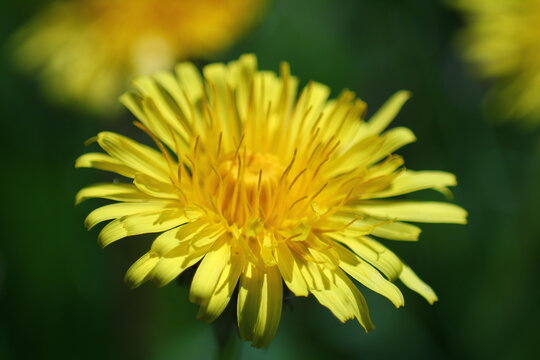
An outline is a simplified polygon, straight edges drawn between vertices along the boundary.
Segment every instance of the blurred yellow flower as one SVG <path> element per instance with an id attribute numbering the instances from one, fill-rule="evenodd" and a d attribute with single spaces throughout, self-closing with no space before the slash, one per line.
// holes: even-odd
<path id="1" fill-rule="evenodd" d="M 397 307 L 404 304 L 403 293 L 392 283 L 398 279 L 432 303 L 437 300 L 436 293 L 393 253 L 370 235 L 393 240 L 417 241 L 421 229 L 407 222 L 466 223 L 466 213 L 461 207 L 446 203 L 390 199 L 397 196 L 424 189 L 434 189 L 444 192 L 457 183 L 453 174 L 440 171 L 413 171 L 403 168 L 403 159 L 392 152 L 416 139 L 408 128 L 385 129 L 410 95 L 399 91 L 368 121 L 363 120 L 367 105 L 348 90 L 334 100 L 328 100 L 330 88 L 311 81 L 297 97 L 298 80 L 290 75 L 288 63 L 282 63 L 280 77 L 273 72 L 257 70 L 256 56 L 245 55 L 227 65 L 218 63 L 205 66 L 202 78 L 192 63 L 180 63 L 175 74 L 162 72 L 150 77 L 140 77 L 134 81 L 135 91 L 124 94 L 121 100 L 141 122 L 136 125 L 153 139 L 159 151 L 114 133 L 102 131 L 94 139 L 106 153 L 87 153 L 76 161 L 76 167 L 90 167 L 118 173 L 131 181 L 92 185 L 77 193 L 77 203 L 89 198 L 104 198 L 118 202 L 95 209 L 86 219 L 88 229 L 103 221 L 112 220 L 99 233 L 99 242 L 106 246 L 124 237 L 146 233 L 159 233 L 149 250 L 127 270 L 126 280 L 135 287 L 150 279 L 161 285 L 167 284 L 189 267 L 199 264 L 191 284 L 190 300 L 200 306 L 199 318 L 211 322 L 223 312 L 238 284 L 237 317 L 241 337 L 257 347 L 267 346 L 277 330 L 281 314 L 284 283 L 297 296 L 312 295 L 340 320 L 356 319 L 367 331 L 373 327 L 364 298 L 351 279 L 386 297 Z"/>
<path id="2" fill-rule="evenodd" d="M 171 70 L 176 61 L 207 56 L 228 46 L 256 19 L 266 1 L 260 0 L 74 0 L 53 3 L 14 36 L 16 63 L 28 71 L 39 71 L 47 94 L 56 100 L 80 105 L 98 112 L 106 112 L 117 106 L 117 97 L 123 92 L 133 75 L 149 74 L 159 70 Z"/>
<path id="3" fill-rule="evenodd" d="M 540 43 L 538 39 L 540 35 L 540 0 L 453 0 L 450 2 L 463 11 L 467 25 L 465 29 L 461 32 L 459 40 L 463 49 L 465 58 L 475 64 L 479 73 L 483 76 L 496 79 L 495 85 L 491 97 L 490 105 L 495 109 L 494 113 L 504 118 L 515 118 L 531 124 L 540 123 Z"/>

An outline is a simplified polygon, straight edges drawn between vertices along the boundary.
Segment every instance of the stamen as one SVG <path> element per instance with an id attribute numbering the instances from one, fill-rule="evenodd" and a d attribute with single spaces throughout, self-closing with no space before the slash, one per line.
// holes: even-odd
<path id="1" fill-rule="evenodd" d="M 316 197 L 320 195 L 320 194 L 326 187 L 329 183 L 328 182 L 326 183 L 312 196 L 311 195 L 310 201 L 313 201 Z"/>
<path id="2" fill-rule="evenodd" d="M 255 214 L 255 218 L 259 216 L 260 208 L 260 196 L 262 177 L 262 169 L 260 169 L 258 175 L 257 188 L 254 195 L 255 196 L 254 203 L 254 208 L 256 212 Z"/>
<path id="3" fill-rule="evenodd" d="M 236 160 L 238 161 L 238 168 L 237 170 L 236 181 L 234 181 L 233 193 L 230 200 L 230 208 L 229 215 L 231 219 L 237 220 L 236 213 L 237 206 L 238 202 L 238 193 L 240 184 L 240 180 L 239 182 L 241 172 L 242 162 L 240 157 L 236 156 Z"/>
<path id="4" fill-rule="evenodd" d="M 218 181 L 218 188 L 217 201 L 216 199 L 217 204 L 216 208 L 218 213 L 223 216 L 223 207 L 224 187 L 224 182 L 222 177 L 212 163 L 211 165 L 210 163 L 211 170 L 216 174 Z"/>
<path id="5" fill-rule="evenodd" d="M 294 206 L 301 202 L 302 201 L 308 198 L 308 196 L 306 195 L 304 196 L 303 196 L 298 199 L 289 206 L 288 211 L 290 212 Z"/>
<path id="6" fill-rule="evenodd" d="M 298 180 L 301 176 L 302 175 L 307 171 L 307 168 L 305 168 L 297 174 L 289 186 L 289 190 L 291 190 L 294 185 Z"/>
<path id="7" fill-rule="evenodd" d="M 287 167 L 283 172 L 280 178 L 280 183 L 289 172 L 291 169 L 295 161 L 297 154 L 298 149 L 296 148 L 295 148 L 292 159 Z"/>
<path id="8" fill-rule="evenodd" d="M 325 158 L 324 160 L 320 162 L 312 176 L 312 179 L 315 179 L 317 176 L 323 165 L 327 162 L 328 162 L 329 158 Z"/>
<path id="9" fill-rule="evenodd" d="M 217 150 L 216 155 L 216 159 L 218 159 L 219 161 L 221 151 L 223 136 L 223 132 L 220 132 L 218 142 Z"/>
<path id="10" fill-rule="evenodd" d="M 331 156 L 334 151 L 338 148 L 341 143 L 341 140 L 337 140 L 336 144 L 330 149 L 326 156 L 329 157 Z"/>
<path id="11" fill-rule="evenodd" d="M 309 167 L 310 166 L 315 157 L 315 153 L 316 155 L 319 151 L 320 147 L 322 144 L 320 141 L 311 151 L 310 155 L 306 161 L 306 163 Z"/>
<path id="12" fill-rule="evenodd" d="M 235 151 L 234 156 L 235 157 L 239 156 L 238 155 L 238 153 L 242 144 L 244 140 L 245 136 L 243 133 L 238 144 Z"/>

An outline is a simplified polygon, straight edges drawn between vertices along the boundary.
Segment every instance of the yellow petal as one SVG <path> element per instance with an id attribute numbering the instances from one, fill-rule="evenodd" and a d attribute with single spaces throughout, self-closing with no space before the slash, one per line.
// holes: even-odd
<path id="1" fill-rule="evenodd" d="M 182 109 L 178 104 L 185 96 L 181 88 L 182 84 L 178 83 L 177 79 L 173 73 L 166 71 L 161 71 L 153 75 L 154 79 L 159 86 L 162 87 L 162 92 L 166 92 L 171 98 L 171 100 L 176 103 L 174 105 L 177 112 L 176 115 L 179 115 L 185 117 L 185 114 Z"/>
<path id="2" fill-rule="evenodd" d="M 276 261 L 282 277 L 288 288 L 297 296 L 308 296 L 309 292 L 308 291 L 307 285 L 301 273 L 299 263 L 285 242 L 279 243 L 275 251 Z"/>
<path id="3" fill-rule="evenodd" d="M 107 246 L 113 242 L 128 236 L 139 235 L 139 234 L 160 232 L 174 228 L 188 221 L 183 215 L 182 211 L 178 210 L 167 210 L 154 212 L 140 213 L 124 217 L 114 220 L 106 225 L 99 234 L 98 240 L 103 247 Z"/>
<path id="4" fill-rule="evenodd" d="M 268 345 L 277 330 L 281 316 L 282 300 L 282 282 L 277 267 L 266 267 L 264 272 L 260 270 L 255 265 L 248 263 L 241 277 L 238 294 L 237 313 L 238 323 L 240 335 L 244 340 L 252 342 L 252 346 L 259 347 L 264 347 Z"/>
<path id="5" fill-rule="evenodd" d="M 173 199 L 178 200 L 177 192 L 173 186 L 169 183 L 166 183 L 159 181 L 152 177 L 145 174 L 138 173 L 135 177 L 133 184 L 140 190 L 146 194 L 155 198 L 166 199 Z"/>
<path id="6" fill-rule="evenodd" d="M 447 172 L 439 171 L 409 171 L 404 172 L 394 179 L 394 181 L 389 189 L 370 195 L 369 198 L 377 198 L 390 197 L 410 193 L 416 191 L 427 189 L 434 189 L 443 188 L 449 186 L 454 186 L 457 184 L 455 175 Z"/>
<path id="7" fill-rule="evenodd" d="M 129 184 L 99 183 L 84 188 L 79 191 L 76 196 L 76 205 L 90 198 L 101 198 L 119 201 L 147 201 L 152 199 L 152 197 L 142 192 L 133 185 Z"/>
<path id="8" fill-rule="evenodd" d="M 353 236 L 355 232 L 359 235 L 368 235 L 370 234 L 387 239 L 407 241 L 417 241 L 422 229 L 414 225 L 395 221 L 391 221 L 384 219 L 367 216 L 358 220 L 350 227 L 342 232 L 348 236 Z M 361 212 L 363 208 L 359 208 L 354 212 Z"/>
<path id="9" fill-rule="evenodd" d="M 131 266 L 126 273 L 125 277 L 125 281 L 133 288 L 140 286 L 144 282 L 148 279 L 148 276 L 154 268 L 157 263 L 158 263 L 159 259 L 158 255 L 152 252 L 149 252 L 145 254 L 134 263 Z"/>
<path id="10" fill-rule="evenodd" d="M 373 135 L 359 139 L 356 143 L 348 145 L 339 156 L 332 160 L 328 167 L 328 172 L 329 176 L 335 176 L 342 173 L 346 173 L 355 169 L 366 167 L 370 164 L 375 162 L 379 159 L 373 159 L 380 152 L 384 142 L 383 138 Z"/>
<path id="11" fill-rule="evenodd" d="M 113 172 L 130 178 L 134 177 L 136 172 L 131 168 L 127 166 L 120 161 L 106 154 L 100 153 L 86 153 L 78 158 L 75 163 L 75 167 L 80 168 L 95 168 L 101 170 Z"/>
<path id="12" fill-rule="evenodd" d="M 201 248 L 189 250 L 187 247 L 184 255 L 175 257 L 161 257 L 157 264 L 150 275 L 158 286 L 164 286 L 173 280 L 190 267 L 196 264 L 206 253 L 210 249 L 211 245 Z"/>
<path id="13" fill-rule="evenodd" d="M 373 228 L 372 234 L 379 237 L 392 240 L 411 241 L 417 241 L 422 229 L 414 225 L 395 221 L 392 222 L 387 223 L 377 226 Z"/>
<path id="14" fill-rule="evenodd" d="M 453 204 L 436 202 L 397 201 L 375 201 L 363 203 L 357 207 L 359 211 L 376 217 L 397 220 L 434 223 L 453 223 L 462 224 L 466 223 L 467 212 L 462 208 Z"/>
<path id="15" fill-rule="evenodd" d="M 222 226 L 210 224 L 202 220 L 180 226 L 176 231 L 173 238 L 166 238 L 159 241 L 156 240 L 152 246 L 152 249 L 162 254 L 162 257 L 154 269 L 151 275 L 156 283 L 160 286 L 164 286 L 183 272 L 183 271 L 197 263 L 203 256 L 207 254 L 214 244 L 221 236 L 225 230 Z"/>
<path id="16" fill-rule="evenodd" d="M 182 62 L 176 66 L 176 73 L 183 90 L 187 98 L 190 102 L 195 103 L 202 97 L 204 90 L 202 79 L 199 70 L 190 62 Z"/>
<path id="17" fill-rule="evenodd" d="M 370 179 L 375 178 L 381 176 L 387 176 L 393 173 L 401 167 L 405 163 L 402 157 L 398 155 L 391 155 L 383 161 L 371 167 L 370 167 L 368 175 Z M 402 171 L 398 176 L 394 178 L 394 182 L 401 177 Z M 362 197 L 367 198 L 367 195 Z"/>
<path id="18" fill-rule="evenodd" d="M 166 249 L 161 246 L 158 251 L 166 257 L 184 257 L 189 255 L 193 251 L 213 245 L 216 240 L 219 239 L 226 230 L 222 225 L 208 223 L 205 218 L 189 223 L 179 227 L 176 236 L 178 242 L 176 246 L 172 248 L 168 245 Z M 158 249 L 156 243 L 155 248 Z"/>
<path id="19" fill-rule="evenodd" d="M 184 242 L 172 249 L 167 253 L 163 256 L 170 257 L 180 257 L 184 256 L 189 255 L 189 253 L 197 251 L 202 248 L 208 248 L 212 246 L 216 240 L 220 238 L 225 232 L 224 228 L 220 226 L 208 226 L 198 232 L 190 241 Z"/>
<path id="20" fill-rule="evenodd" d="M 97 135 L 97 140 L 100 146 L 110 155 L 136 171 L 144 173 L 164 182 L 169 182 L 169 172 L 167 163 L 162 154 L 151 148 L 134 141 L 124 136 L 110 132 L 102 132 Z"/>
<path id="21" fill-rule="evenodd" d="M 111 204 L 97 208 L 90 213 L 85 220 L 85 225 L 89 230 L 99 223 L 107 220 L 116 219 L 122 217 L 151 211 L 155 211 L 169 207 L 174 206 L 174 203 L 162 201 L 150 201 L 146 202 L 127 202 Z"/>
<path id="22" fill-rule="evenodd" d="M 151 246 L 151 251 L 157 254 L 162 257 L 181 243 L 182 239 L 183 240 L 181 235 L 178 235 L 185 229 L 190 227 L 193 223 L 187 223 L 175 228 L 170 230 L 166 231 L 155 238 Z"/>
<path id="23" fill-rule="evenodd" d="M 175 129 L 165 121 L 159 122 L 155 121 L 156 117 L 154 114 L 150 114 L 147 109 L 151 105 L 153 110 L 158 111 L 150 98 L 146 96 L 142 96 L 138 93 L 130 91 L 123 94 L 120 98 L 120 102 L 130 110 L 137 118 L 144 125 L 150 130 L 162 141 L 171 148 L 174 149 L 174 142 L 171 133 Z M 144 86 L 141 87 L 141 78 L 137 78 L 133 81 L 133 85 L 144 92 Z M 149 78 L 142 78 L 147 81 L 142 81 L 143 82 L 148 82 Z"/>
<path id="24" fill-rule="evenodd" d="M 360 132 L 359 129 L 364 124 L 358 120 L 363 114 L 366 107 L 365 103 L 358 99 L 355 99 L 355 93 L 348 90 L 343 90 L 337 99 L 328 101 L 327 105 L 324 109 L 321 120 L 321 129 L 325 129 L 322 135 L 324 140 L 328 139 L 335 134 L 344 144 L 352 144 L 358 142 L 353 138 L 361 133 L 365 136 L 364 132 Z"/>
<path id="25" fill-rule="evenodd" d="M 199 265 L 197 270 L 193 278 L 190 290 L 190 301 L 199 305 L 207 304 L 215 289 L 221 275 L 224 271 L 224 268 L 230 264 L 232 252 L 231 245 L 227 242 L 223 242 L 220 244 L 215 244 L 214 248 L 207 253 Z"/>
<path id="26" fill-rule="evenodd" d="M 176 278 L 184 271 L 188 268 L 192 266 L 202 258 L 202 253 L 197 257 L 193 257 L 189 260 L 183 257 L 169 258 L 161 257 L 156 265 L 152 271 L 150 275 L 153 281 L 159 286 L 165 286 Z"/>
<path id="27" fill-rule="evenodd" d="M 339 266 L 347 273 L 362 284 L 372 290 L 386 297 L 397 307 L 404 306 L 404 299 L 400 290 L 392 283 L 384 278 L 378 270 L 377 270 L 371 265 L 359 258 L 349 250 L 335 243 L 334 247 L 336 251 L 338 251 L 340 262 Z"/>
<path id="28" fill-rule="evenodd" d="M 321 273 L 328 285 L 324 288 L 310 290 L 321 304 L 329 309 L 341 322 L 345 322 L 350 319 L 356 318 L 362 327 L 367 331 L 374 328 L 369 315 L 367 304 L 364 297 L 348 277 L 340 269 L 331 271 L 326 269 L 320 268 Z"/>
<path id="29" fill-rule="evenodd" d="M 330 90 L 328 86 L 315 82 L 310 82 L 303 90 L 296 104 L 290 120 L 289 135 L 290 139 L 287 143 L 287 148 L 282 151 L 293 151 L 293 147 L 297 146 L 298 142 L 304 137 L 304 132 L 312 127 L 314 122 L 319 118 L 318 116 L 326 103 Z M 327 120 L 323 117 L 320 122 L 324 122 Z M 327 124 L 321 125 L 321 127 L 325 128 Z M 334 125 L 330 121 L 328 125 Z M 308 112 L 311 116 L 307 116 Z"/>
<path id="30" fill-rule="evenodd" d="M 244 266 L 244 259 L 241 253 L 236 251 L 234 249 L 230 260 L 224 267 L 214 288 L 208 301 L 201 305 L 197 317 L 206 322 L 212 322 L 221 314 L 229 302 L 232 295 L 236 287 L 239 277 Z"/>
<path id="31" fill-rule="evenodd" d="M 399 277 L 399 278 L 407 287 L 416 292 L 422 296 L 431 304 L 432 304 L 438 300 L 437 296 L 431 287 L 422 281 L 413 271 L 409 266 L 403 265 L 403 269 Z"/>
<path id="32" fill-rule="evenodd" d="M 216 115 L 215 117 L 223 134 L 222 139 L 224 149 L 233 149 L 235 146 L 234 139 L 239 139 L 241 135 L 239 130 L 240 126 L 239 120 L 235 114 L 231 114 L 230 101 L 230 96 L 229 69 L 224 63 L 214 63 L 208 65 L 203 68 L 204 78 L 206 79 L 209 96 L 209 101 Z"/>
<path id="33" fill-rule="evenodd" d="M 333 269 L 339 267 L 339 256 L 336 250 L 333 245 L 333 242 L 325 237 L 317 236 L 310 236 L 309 243 L 311 244 L 307 247 L 307 251 L 312 261 L 319 264 L 324 264 L 328 268 Z"/>
<path id="34" fill-rule="evenodd" d="M 266 347 L 270 342 L 277 331 L 281 316 L 283 297 L 282 281 L 278 268 L 274 266 L 272 267 L 268 267 L 265 276 L 261 300 L 261 305 L 258 318 L 259 320 L 256 324 L 254 337 L 252 345 L 259 348 Z"/>
<path id="35" fill-rule="evenodd" d="M 200 248 L 212 245 L 215 241 L 221 237 L 226 231 L 225 227 L 219 224 L 215 224 L 207 227 L 199 233 L 194 238 L 191 244 L 192 248 Z"/>
<path id="36" fill-rule="evenodd" d="M 402 90 L 396 93 L 391 97 L 385 103 L 370 119 L 368 123 L 370 132 L 373 133 L 378 134 L 386 128 L 399 112 L 402 107 L 406 101 L 411 97 L 411 92 Z"/>
<path id="37" fill-rule="evenodd" d="M 145 97 L 140 100 L 136 111 L 141 114 L 140 121 L 162 141 L 173 150 L 175 147 L 175 142 L 174 135 L 183 146 L 182 150 L 186 150 L 187 139 L 192 130 L 190 125 L 185 120 L 185 115 L 170 93 L 162 86 L 161 82 L 155 81 L 158 77 L 167 82 L 167 79 L 174 78 L 170 73 L 161 73 L 153 79 L 148 77 L 139 77 L 134 80 L 134 85 L 144 93 Z M 127 98 L 126 106 L 134 106 Z"/>
<path id="38" fill-rule="evenodd" d="M 138 92 L 132 91 L 127 91 L 119 97 L 119 102 L 122 104 L 144 124 L 147 120 L 145 115 L 142 109 L 142 102 L 144 98 Z"/>
<path id="39" fill-rule="evenodd" d="M 382 159 L 387 156 L 391 155 L 396 150 L 417 140 L 414 134 L 410 129 L 403 127 L 398 127 L 387 131 L 383 134 L 381 136 L 384 142 L 380 148 L 375 154 L 371 156 L 370 163 L 372 164 Z"/>
<path id="40" fill-rule="evenodd" d="M 266 87 L 271 84 L 263 81 L 259 83 L 260 77 L 261 74 L 256 73 L 257 67 L 257 60 L 255 56 L 251 54 L 247 54 L 242 56 L 238 62 L 233 62 L 229 63 L 229 67 L 231 75 L 230 81 L 236 86 L 236 105 L 241 119 L 245 119 L 249 110 L 249 102 L 255 100 L 252 104 L 260 104 L 259 99 L 260 95 L 258 90 Z M 253 125 L 257 124 L 260 120 L 260 116 L 253 119 Z M 244 125 L 248 125 L 245 121 Z M 272 82 L 275 82 L 275 78 Z"/>
<path id="41" fill-rule="evenodd" d="M 395 281 L 399 276 L 402 271 L 402 262 L 395 254 L 378 242 L 366 236 L 356 238 L 332 235 L 333 238 L 345 245 L 361 258 L 365 260 L 380 271 L 391 281 Z"/>
<path id="42" fill-rule="evenodd" d="M 350 236 L 358 235 L 358 236 L 371 234 L 374 228 L 385 222 L 377 219 L 366 217 L 358 218 L 358 214 L 355 208 L 344 208 L 342 213 L 332 215 L 325 220 L 324 223 L 323 231 L 325 228 L 332 229 L 338 229 L 330 233 L 344 233 L 352 235 Z M 340 231 L 339 229 L 345 229 Z"/>

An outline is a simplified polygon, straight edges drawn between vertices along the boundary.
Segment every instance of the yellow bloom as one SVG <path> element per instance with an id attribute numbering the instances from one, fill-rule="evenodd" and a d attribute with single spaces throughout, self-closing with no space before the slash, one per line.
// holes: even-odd
<path id="1" fill-rule="evenodd" d="M 29 70 L 39 70 L 48 94 L 57 100 L 79 104 L 97 111 L 105 112 L 117 105 L 116 99 L 123 91 L 133 74 L 147 74 L 171 68 L 176 61 L 207 56 L 228 46 L 255 20 L 266 0 L 73 0 L 54 3 L 19 32 L 15 38 L 17 64 Z"/>
<path id="2" fill-rule="evenodd" d="M 459 39 L 463 48 L 466 59 L 475 64 L 480 74 L 496 80 L 491 102 L 496 114 L 506 117 L 522 119 L 531 123 L 540 123 L 540 43 L 537 39 L 540 35 L 540 0 L 453 0 L 452 3 L 464 12 L 467 27 L 462 31 Z"/>
<path id="3" fill-rule="evenodd" d="M 403 295 L 393 282 L 398 279 L 432 303 L 437 300 L 436 294 L 390 251 L 369 235 L 394 240 L 416 241 L 421 231 L 417 226 L 403 222 L 465 223 L 466 211 L 448 203 L 393 200 L 389 198 L 419 190 L 432 188 L 444 192 L 456 183 L 454 175 L 440 171 L 410 171 L 402 167 L 404 159 L 391 153 L 416 139 L 408 128 L 385 129 L 410 95 L 399 91 L 368 121 L 362 120 L 367 105 L 346 90 L 335 100 L 328 100 L 330 88 L 311 81 L 297 97 L 298 80 L 290 75 L 288 63 L 282 63 L 280 76 L 268 71 L 258 71 L 255 56 L 247 55 L 226 65 L 218 63 L 205 66 L 202 79 L 192 63 L 179 63 L 175 75 L 164 72 L 134 80 L 135 91 L 124 94 L 121 100 L 141 122 L 136 125 L 150 135 L 159 151 L 114 133 L 102 132 L 94 139 L 107 153 L 88 153 L 78 159 L 75 165 L 115 172 L 133 182 L 99 184 L 82 189 L 77 195 L 77 203 L 89 198 L 105 198 L 119 202 L 93 210 L 85 221 L 89 229 L 101 221 L 112 220 L 100 231 L 99 242 L 106 246 L 124 237 L 146 233 L 159 233 L 148 252 L 133 264 L 126 274 L 126 280 L 135 287 L 150 279 L 161 285 L 167 284 L 189 267 L 199 263 L 190 290 L 190 300 L 200 305 L 199 318 L 210 322 L 221 314 L 238 286 L 237 317 L 241 337 L 258 347 L 266 346 L 276 332 L 281 315 L 283 283 L 297 296 L 313 295 L 342 322 L 355 318 L 367 331 L 373 327 L 364 298 L 351 279 L 386 297 L 397 307 L 404 305 Z"/>

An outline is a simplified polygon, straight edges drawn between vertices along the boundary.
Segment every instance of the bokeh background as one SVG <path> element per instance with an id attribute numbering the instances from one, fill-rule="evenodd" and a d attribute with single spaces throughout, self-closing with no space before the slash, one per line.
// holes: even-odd
<path id="1" fill-rule="evenodd" d="M 230 61 L 245 52 L 257 53 L 262 69 L 277 70 L 280 60 L 287 60 L 303 84 L 312 79 L 330 85 L 336 96 L 343 87 L 351 89 L 367 102 L 372 113 L 397 89 L 410 89 L 414 95 L 393 124 L 410 127 L 420 140 L 401 151 L 411 169 L 446 170 L 457 174 L 460 184 L 453 200 L 470 211 L 469 225 L 425 225 L 419 244 L 393 242 L 390 247 L 438 292 L 440 301 L 431 307 L 421 297 L 403 287 L 407 306 L 397 310 L 386 300 L 364 288 L 376 328 L 366 335 L 357 323 L 342 324 L 311 298 L 287 299 L 279 331 L 268 349 L 260 351 L 239 342 L 241 359 L 378 359 L 535 358 L 540 337 L 540 289 L 537 283 L 540 270 L 540 170 L 539 131 L 510 124 L 496 124 L 487 117 L 482 99 L 490 83 L 478 80 L 461 60 L 455 45 L 455 32 L 463 25 L 459 15 L 440 2 L 432 0 L 272 0 L 264 19 L 232 48 L 211 58 L 216 61 Z M 0 248 L 0 359 L 213 359 L 218 349 L 210 326 L 195 320 L 196 306 L 189 303 L 187 288 L 173 283 L 160 290 L 151 283 L 132 291 L 123 282 L 123 273 L 150 243 L 150 237 L 127 238 L 102 251 L 96 243 L 97 231 L 87 232 L 83 226 L 84 217 L 97 203 L 90 202 L 74 207 L 74 195 L 84 184 L 111 179 L 107 174 L 73 167 L 75 158 L 87 150 L 82 142 L 103 129 L 131 134 L 130 115 L 126 112 L 115 122 L 46 102 L 35 78 L 16 72 L 6 41 L 15 30 L 48 3 L 42 0 L 3 1 L 0 8 L 0 113 L 2 217 Z M 417 193 L 420 198 L 440 199 L 438 193 Z"/>

